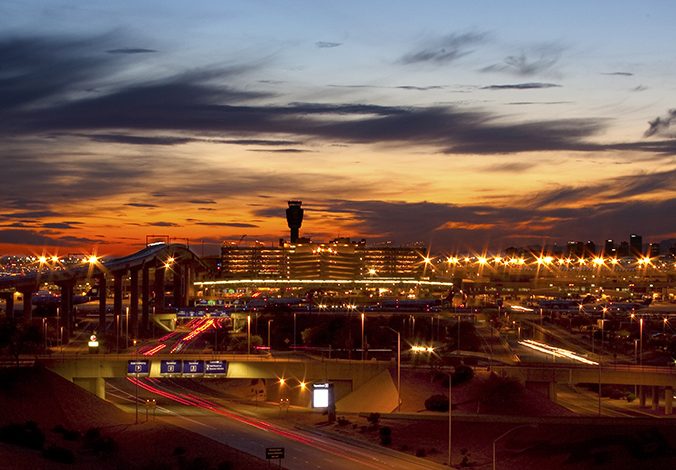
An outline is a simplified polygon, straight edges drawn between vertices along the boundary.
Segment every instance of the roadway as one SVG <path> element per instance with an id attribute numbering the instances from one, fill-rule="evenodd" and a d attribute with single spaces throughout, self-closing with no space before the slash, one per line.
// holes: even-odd
<path id="1" fill-rule="evenodd" d="M 142 396 L 138 400 L 141 420 L 145 419 L 145 399 L 156 399 L 158 420 L 183 428 L 252 455 L 263 458 L 267 447 L 284 447 L 286 455 L 281 466 L 290 470 L 319 469 L 353 470 L 360 469 L 389 470 L 394 469 L 409 470 L 428 470 L 446 468 L 438 464 L 395 451 L 366 444 L 357 445 L 347 442 L 339 441 L 316 432 L 310 432 L 271 423 L 265 420 L 262 414 L 250 409 L 246 412 L 232 404 L 216 398 L 211 394 L 186 388 L 172 381 L 146 379 L 135 383 L 133 377 L 125 383 L 107 384 L 107 397 L 125 411 L 133 413 L 136 396 Z"/>

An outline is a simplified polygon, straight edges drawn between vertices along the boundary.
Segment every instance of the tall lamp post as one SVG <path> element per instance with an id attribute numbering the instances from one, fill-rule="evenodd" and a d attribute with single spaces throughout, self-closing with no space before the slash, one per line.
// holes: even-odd
<path id="1" fill-rule="evenodd" d="M 643 325 L 644 319 L 640 318 L 639 322 L 640 326 L 640 351 L 639 358 L 640 364 L 642 367 L 642 362 L 643 342 Z"/>
<path id="2" fill-rule="evenodd" d="M 492 470 L 496 470 L 497 466 L 496 453 L 496 445 L 499 440 L 505 437 L 512 432 L 525 427 L 537 428 L 537 424 L 526 424 L 524 425 L 517 426 L 505 432 L 499 436 L 493 441 L 492 446 Z"/>
<path id="3" fill-rule="evenodd" d="M 251 354 L 250 353 L 251 343 L 251 315 L 247 315 L 247 355 Z"/>
<path id="4" fill-rule="evenodd" d="M 365 322 L 365 315 L 362 311 L 361 316 L 361 360 L 364 361 L 365 359 L 365 336 L 364 332 Z"/>
<path id="5" fill-rule="evenodd" d="M 135 348 L 135 362 L 134 367 L 136 372 L 135 389 L 135 424 L 138 424 L 138 379 L 138 352 L 137 339 L 133 339 L 133 344 Z"/>
<path id="6" fill-rule="evenodd" d="M 449 373 L 448 380 L 449 378 L 448 409 L 449 407 L 448 414 L 448 465 L 450 469 L 452 466 L 452 375 L 455 371 L 455 367 L 451 367 Z"/>
<path id="7" fill-rule="evenodd" d="M 398 397 L 397 403 L 398 403 L 397 407 L 397 411 L 400 411 L 401 403 L 401 342 L 401 336 L 399 332 L 390 327 L 384 326 L 380 328 L 384 328 L 394 332 L 397 336 L 397 399 Z"/>
<path id="8" fill-rule="evenodd" d="M 267 337 L 268 335 L 267 342 L 268 348 L 271 353 L 271 324 L 273 321 L 273 319 L 269 319 L 267 323 Z"/>

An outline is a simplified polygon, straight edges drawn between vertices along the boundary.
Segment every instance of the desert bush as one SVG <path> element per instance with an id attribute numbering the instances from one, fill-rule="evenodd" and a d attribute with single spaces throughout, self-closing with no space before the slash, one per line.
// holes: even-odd
<path id="1" fill-rule="evenodd" d="M 339 417 L 338 416 L 337 421 L 338 426 L 343 427 L 348 425 L 352 423 L 349 420 L 344 417 Z"/>
<path id="2" fill-rule="evenodd" d="M 390 446 L 392 443 L 392 431 L 390 427 L 386 426 L 385 426 L 381 428 L 380 427 L 379 433 L 380 441 L 381 445 L 386 446 Z"/>
<path id="3" fill-rule="evenodd" d="M 43 448 L 45 440 L 45 435 L 39 428 L 36 422 L 32 421 L 28 421 L 23 424 L 13 423 L 0 427 L 0 441 L 32 449 L 38 450 Z"/>
<path id="4" fill-rule="evenodd" d="M 379 423 L 381 417 L 380 413 L 370 413 L 367 418 L 367 421 L 372 425 L 370 426 L 376 427 L 380 424 Z"/>
<path id="5" fill-rule="evenodd" d="M 75 461 L 75 456 L 73 452 L 69 449 L 57 446 L 51 446 L 43 451 L 43 457 L 51 461 L 60 463 L 65 464 L 73 464 Z"/>
<path id="6" fill-rule="evenodd" d="M 416 457 L 425 457 L 427 454 L 426 449 L 422 448 L 418 448 L 415 453 Z"/>
<path id="7" fill-rule="evenodd" d="M 426 410 L 433 411 L 447 412 L 449 409 L 449 400 L 447 396 L 443 395 L 433 395 L 426 399 L 424 404 Z"/>

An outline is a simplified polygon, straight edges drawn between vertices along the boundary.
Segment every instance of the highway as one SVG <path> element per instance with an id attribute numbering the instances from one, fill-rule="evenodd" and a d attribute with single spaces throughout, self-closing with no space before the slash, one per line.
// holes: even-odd
<path id="1" fill-rule="evenodd" d="M 190 390 L 170 382 L 150 379 L 137 382 L 132 378 L 124 385 L 108 385 L 107 395 L 109 399 L 128 412 L 135 412 L 133 407 L 138 385 L 142 397 L 139 401 L 139 415 L 145 420 L 145 399 L 154 397 L 157 401 L 158 420 L 183 428 L 263 459 L 267 447 L 285 447 L 285 457 L 281 466 L 290 470 L 319 469 L 355 470 L 360 469 L 388 470 L 393 469 L 410 470 L 427 470 L 447 468 L 431 462 L 385 448 L 372 447 L 366 444 L 360 445 L 339 441 L 314 432 L 307 432 L 270 423 L 252 413 L 244 414 L 216 401 L 213 397 Z"/>

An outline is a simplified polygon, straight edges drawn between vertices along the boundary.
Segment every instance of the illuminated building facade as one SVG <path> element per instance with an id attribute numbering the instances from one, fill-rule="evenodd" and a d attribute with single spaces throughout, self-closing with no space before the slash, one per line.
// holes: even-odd
<path id="1" fill-rule="evenodd" d="M 283 243 L 278 246 L 265 246 L 258 244 L 247 246 L 236 244 L 223 244 L 221 252 L 221 276 L 231 278 L 279 278 L 302 279 L 341 279 L 418 277 L 422 273 L 424 249 L 413 247 L 397 247 L 389 245 L 367 247 L 364 240 L 353 242 L 346 238 L 342 238 L 326 243 L 304 243 L 291 244 Z"/>

